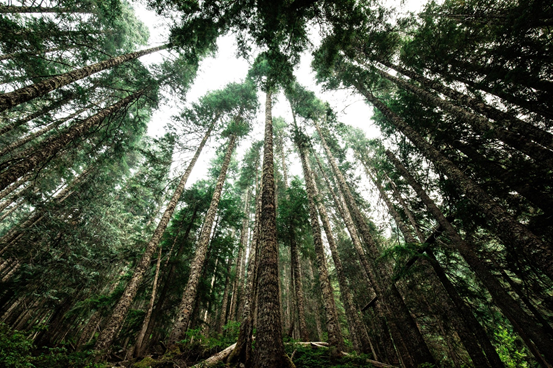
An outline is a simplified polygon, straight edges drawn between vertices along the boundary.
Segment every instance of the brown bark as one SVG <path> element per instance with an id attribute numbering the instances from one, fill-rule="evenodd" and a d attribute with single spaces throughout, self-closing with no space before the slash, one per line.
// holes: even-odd
<path id="1" fill-rule="evenodd" d="M 178 201 L 185 187 L 188 178 L 201 152 L 215 125 L 216 120 L 214 120 L 197 149 L 195 154 L 182 177 L 170 201 L 151 238 L 139 263 L 135 269 L 132 277 L 115 307 L 105 327 L 102 331 L 96 343 L 95 349 L 101 351 L 104 355 L 108 351 L 127 314 L 131 304 L 143 279 L 145 273 L 150 263 L 151 258 L 160 241 L 163 234 L 173 214 Z M 98 359 L 103 358 L 99 354 Z"/>
<path id="2" fill-rule="evenodd" d="M 490 105 L 479 99 L 474 98 L 423 76 L 415 72 L 393 64 L 384 60 L 379 60 L 380 63 L 410 78 L 419 82 L 424 86 L 432 89 L 443 94 L 452 100 L 472 108 L 473 110 L 494 120 L 516 133 L 528 137 L 546 147 L 553 149 L 553 134 L 550 133 L 520 119 L 510 113 L 504 112 Z"/>
<path id="3" fill-rule="evenodd" d="M 22 176 L 48 160 L 66 147 L 70 143 L 90 131 L 93 127 L 98 125 L 109 116 L 119 111 L 142 96 L 145 90 L 141 90 L 130 95 L 109 107 L 101 110 L 101 111 L 77 124 L 72 125 L 58 134 L 50 138 L 45 140 L 35 147 L 32 147 L 21 153 L 25 159 L 16 163 L 0 174 L 0 190 L 5 188 Z"/>
<path id="4" fill-rule="evenodd" d="M 79 110 L 75 112 L 64 118 L 60 119 L 55 122 L 50 124 L 45 127 L 30 134 L 14 142 L 6 147 L 0 151 L 0 157 L 10 153 L 20 147 L 24 145 L 34 139 L 41 136 L 58 127 L 67 121 L 70 120 L 84 112 L 94 105 L 91 105 L 87 107 Z"/>
<path id="5" fill-rule="evenodd" d="M 397 289 L 391 280 L 385 266 L 375 267 L 370 266 L 366 256 L 370 256 L 373 266 L 380 252 L 372 236 L 363 216 L 358 208 L 346 182 L 325 140 L 317 122 L 316 127 L 335 176 L 338 181 L 341 194 L 347 204 L 343 204 L 344 213 L 348 213 L 347 209 L 348 205 L 351 210 L 360 234 L 370 253 L 366 255 L 360 244 L 358 236 L 354 243 L 364 269 L 372 282 L 376 294 L 384 306 L 383 311 L 388 309 L 386 317 L 394 326 L 390 326 L 395 343 L 401 347 L 401 339 L 406 347 L 401 352 L 405 364 L 415 366 L 425 363 L 433 363 L 434 359 L 429 350 L 415 321 L 409 311 Z M 350 234 L 355 233 L 353 221 L 351 216 L 346 216 L 346 223 Z"/>
<path id="6" fill-rule="evenodd" d="M 69 94 L 69 96 L 63 98 L 50 104 L 35 112 L 30 114 L 25 117 L 7 124 L 3 125 L 0 129 L 0 136 L 36 118 L 40 117 L 49 113 L 64 105 L 76 97 L 74 94 Z"/>
<path id="7" fill-rule="evenodd" d="M 456 323 L 457 319 L 453 317 L 453 322 L 460 337 L 462 342 L 476 367 L 501 367 L 501 360 L 495 362 L 492 360 L 488 361 L 482 351 L 482 349 L 478 344 L 476 336 L 472 332 L 477 328 L 473 323 L 478 323 L 451 283 L 437 262 L 430 248 L 427 248 L 426 251 L 430 258 L 434 261 L 431 265 L 435 271 L 435 275 L 430 275 L 437 277 L 452 300 L 456 308 L 450 308 L 449 301 L 445 302 L 447 310 L 455 316 L 458 312 L 464 319 L 466 323 Z M 374 178 L 369 171 L 364 162 L 361 163 L 365 166 L 366 172 L 376 186 L 389 211 L 398 227 L 403 235 L 406 242 L 411 243 L 417 243 L 417 241 L 394 207 L 378 179 Z M 420 242 L 425 242 L 424 237 L 418 230 Z M 471 315 L 467 317 L 466 312 L 469 312 Z M 426 267 L 430 262 L 424 262 Z M 500 365 L 493 365 L 493 363 L 500 363 Z M 406 212 L 409 211 L 404 207 Z"/>
<path id="8" fill-rule="evenodd" d="M 383 103 L 361 86 L 357 86 L 359 91 L 382 112 L 384 116 L 414 144 L 438 169 L 448 176 L 451 181 L 488 217 L 493 224 L 490 228 L 507 246 L 526 254 L 529 259 L 549 277 L 553 279 L 553 249 L 542 241 L 524 226 L 517 221 L 503 208 L 494 202 L 487 193 L 471 180 L 457 167 L 424 139 L 421 135 L 412 128 L 402 119 L 394 113 Z"/>
<path id="9" fill-rule="evenodd" d="M 391 152 L 387 151 L 386 154 L 390 160 L 408 182 L 444 230 L 455 246 L 474 272 L 476 276 L 487 289 L 502 312 L 512 323 L 520 328 L 524 335 L 521 334 L 522 339 L 526 336 L 533 340 L 526 343 L 530 344 L 533 342 L 547 361 L 553 362 L 553 352 L 550 348 L 553 344 L 553 342 L 542 327 L 522 309 L 520 305 L 510 296 L 497 279 L 489 270 L 487 266 L 477 257 L 473 244 L 465 242 L 416 180 L 411 175 L 401 163 Z"/>
<path id="10" fill-rule="evenodd" d="M 256 343 L 253 360 L 253 366 L 270 368 L 285 367 L 291 365 L 285 353 L 281 335 L 282 329 L 282 323 L 280 314 L 279 291 L 278 242 L 277 244 L 276 222 L 275 183 L 274 176 L 272 103 L 272 92 L 266 92 L 265 129 L 263 163 L 260 227 L 259 262 L 259 270 L 257 286 L 257 292 L 258 296 L 257 305 L 258 310 L 257 317 L 258 322 L 257 326 Z"/>
<path id="11" fill-rule="evenodd" d="M 159 275 L 161 262 L 162 249 L 160 246 L 158 254 L 158 259 L 156 265 L 156 269 L 153 281 L 152 288 L 152 292 L 147 312 L 142 324 L 142 327 L 136 339 L 133 356 L 140 351 L 147 329 L 152 313 L 154 307 L 157 289 Z"/>
<path id="12" fill-rule="evenodd" d="M 524 136 L 491 124 L 487 119 L 481 116 L 477 115 L 457 106 L 452 103 L 437 96 L 402 79 L 393 76 L 381 70 L 376 69 L 378 74 L 396 84 L 400 87 L 408 90 L 415 94 L 417 97 L 430 104 L 438 107 L 452 114 L 458 121 L 463 122 L 471 126 L 475 132 L 488 138 L 495 138 L 526 154 L 540 164 L 550 168 L 553 167 L 553 152 L 531 141 Z"/>
<path id="13" fill-rule="evenodd" d="M 170 45 L 164 45 L 115 57 L 89 66 L 56 76 L 44 81 L 4 94 L 0 95 L 0 112 L 16 106 L 22 103 L 27 102 L 33 99 L 44 95 L 59 88 L 99 72 L 119 65 L 127 61 L 135 59 L 148 54 L 167 49 Z"/>
<path id="14" fill-rule="evenodd" d="M 222 299 L 222 303 L 217 326 L 217 333 L 221 334 L 224 325 L 226 324 L 228 313 L 229 300 L 231 283 L 230 282 L 231 263 L 229 258 L 227 261 L 227 272 L 225 280 L 225 284 L 224 291 Z"/>
<path id="15" fill-rule="evenodd" d="M 337 349 L 334 353 L 344 350 L 344 344 L 335 303 L 333 289 L 331 285 L 328 273 L 322 240 L 320 224 L 318 219 L 319 215 L 317 211 L 317 202 L 321 200 L 318 198 L 312 172 L 307 161 L 304 143 L 298 140 L 296 142 L 302 163 L 303 171 L 308 195 L 310 219 L 317 264 L 319 273 L 319 279 L 326 315 L 326 323 L 328 334 L 328 341 L 331 347 Z"/>
<path id="16" fill-rule="evenodd" d="M 189 277 L 183 293 L 182 299 L 178 309 L 178 314 L 168 339 L 169 344 L 172 345 L 183 338 L 190 321 L 191 313 L 194 306 L 197 294 L 197 289 L 202 271 L 204 267 L 214 220 L 216 215 L 232 154 L 234 150 L 236 142 L 236 135 L 232 135 L 229 139 L 227 150 L 211 202 L 204 221 L 200 235 L 198 239 L 195 256 L 191 264 Z"/>

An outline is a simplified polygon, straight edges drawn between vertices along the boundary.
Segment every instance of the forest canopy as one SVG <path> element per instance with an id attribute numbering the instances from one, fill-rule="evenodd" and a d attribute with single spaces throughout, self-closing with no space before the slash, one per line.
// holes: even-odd
<path id="1" fill-rule="evenodd" d="M 0 366 L 5 367 L 384 367 L 553 367 L 553 4 L 543 0 L 430 0 L 409 13 L 382 0 L 227 0 L 5 0 L 0 3 Z M 209 64 L 232 42 L 234 58 L 217 75 Z M 370 113 L 347 115 L 351 98 Z M 206 76 L 224 75 L 216 88 L 206 88 Z M 233 68 L 235 58 L 248 67 L 244 74 Z"/>

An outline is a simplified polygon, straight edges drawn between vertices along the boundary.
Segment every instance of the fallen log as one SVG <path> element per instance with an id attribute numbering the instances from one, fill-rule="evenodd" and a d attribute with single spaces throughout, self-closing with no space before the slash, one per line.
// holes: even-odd
<path id="1" fill-rule="evenodd" d="M 192 368 L 198 368 L 211 367 L 216 365 L 221 362 L 228 357 L 235 347 L 237 343 L 234 343 L 234 344 L 230 346 L 218 353 L 199 363 L 191 367 Z"/>

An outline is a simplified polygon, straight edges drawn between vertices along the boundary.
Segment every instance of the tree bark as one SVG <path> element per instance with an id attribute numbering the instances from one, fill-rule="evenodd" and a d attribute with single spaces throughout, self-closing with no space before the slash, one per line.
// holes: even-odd
<path id="1" fill-rule="evenodd" d="M 214 221 L 225 182 L 227 172 L 236 143 L 236 135 L 233 134 L 229 139 L 227 150 L 211 202 L 204 221 L 200 235 L 198 239 L 195 256 L 191 264 L 189 277 L 183 293 L 182 299 L 178 309 L 178 314 L 168 339 L 169 345 L 173 345 L 183 338 L 188 326 L 197 295 L 197 289 L 202 271 L 204 267 L 207 252 Z"/>
<path id="2" fill-rule="evenodd" d="M 424 139 L 424 138 L 371 93 L 358 84 L 357 89 L 384 114 L 383 115 L 399 130 L 431 161 L 436 165 L 437 169 L 446 174 L 457 187 L 462 192 L 489 218 L 494 225 L 490 228 L 507 246 L 524 253 L 549 277 L 553 279 L 553 249 L 542 241 L 524 226 L 517 221 L 503 208 L 494 202 L 487 193 L 471 180 L 457 167 Z"/>
<path id="3" fill-rule="evenodd" d="M 495 138 L 526 154 L 540 164 L 552 168 L 553 166 L 553 152 L 529 140 L 524 136 L 491 124 L 486 118 L 472 113 L 422 89 L 406 81 L 391 75 L 381 70 L 376 69 L 377 73 L 383 77 L 395 83 L 400 87 L 408 90 L 415 94 L 417 97 L 430 104 L 438 107 L 452 114 L 457 120 L 465 123 L 471 126 L 475 132 L 488 138 Z"/>
<path id="4" fill-rule="evenodd" d="M 401 345 L 401 339 L 407 348 L 402 350 L 401 355 L 409 354 L 402 357 L 406 365 L 417 366 L 424 363 L 434 363 L 434 359 L 415 321 L 411 315 L 403 299 L 395 286 L 391 281 L 390 276 L 384 266 L 371 268 L 367 259 L 367 256 L 361 246 L 358 236 L 354 243 L 364 269 L 372 282 L 373 286 L 378 298 L 384 305 L 383 310 L 390 309 L 386 316 L 395 326 L 391 326 L 391 330 L 397 345 Z M 343 207 L 346 214 L 348 205 L 351 209 L 360 233 L 369 250 L 373 265 L 380 252 L 361 213 L 358 208 L 346 182 L 325 140 L 319 125 L 315 123 L 322 144 L 335 175 L 338 181 L 341 194 L 347 203 Z M 347 216 L 346 224 L 351 234 L 355 227 L 351 216 Z M 394 332 L 392 328 L 396 328 L 398 332 Z M 406 361 L 410 358 L 411 362 Z"/>
<path id="5" fill-rule="evenodd" d="M 131 304 L 137 292 L 150 261 L 153 253 L 157 247 L 166 228 L 173 214 L 178 201 L 184 189 L 189 176 L 201 152 L 215 125 L 216 120 L 214 120 L 197 149 L 195 154 L 182 177 L 171 199 L 168 204 L 164 213 L 146 248 L 144 253 L 121 297 L 114 308 L 110 317 L 105 327 L 99 336 L 94 348 L 102 353 L 97 356 L 99 361 L 108 351 L 127 314 Z"/>
<path id="6" fill-rule="evenodd" d="M 98 125 L 109 116 L 119 111 L 142 96 L 145 90 L 141 90 L 130 95 L 116 103 L 79 123 L 71 126 L 61 132 L 57 135 L 45 140 L 35 147 L 32 147 L 21 153 L 20 157 L 25 157 L 25 159 L 16 163 L 12 166 L 9 166 L 0 176 L 0 190 L 1 190 L 38 166 L 46 162 L 67 146 L 71 142 L 89 132 L 91 128 Z"/>
<path id="7" fill-rule="evenodd" d="M 145 55 L 169 48 L 169 44 L 156 47 L 115 57 L 89 66 L 56 76 L 47 80 L 4 94 L 0 95 L 0 112 L 14 107 L 18 105 L 44 95 L 54 90 L 99 72 L 119 65 L 127 61 L 135 59 Z"/>
<path id="8" fill-rule="evenodd" d="M 477 257 L 473 244 L 468 242 L 465 242 L 435 204 L 402 164 L 389 150 L 386 154 L 390 160 L 408 182 L 438 222 L 444 229 L 447 235 L 474 272 L 481 282 L 487 289 L 504 315 L 515 325 L 516 325 L 533 341 L 537 348 L 547 361 L 553 362 L 553 352 L 550 348 L 553 344 L 553 340 L 548 336 L 546 331 L 532 318 L 524 311 L 518 303 L 511 297 L 484 263 Z M 532 341 L 527 341 L 528 345 Z"/>
<path id="9" fill-rule="evenodd" d="M 520 119 L 510 113 L 504 112 L 494 107 L 489 105 L 483 101 L 469 96 L 444 85 L 442 83 L 434 81 L 415 72 L 383 60 L 379 60 L 380 63 L 410 78 L 419 82 L 424 86 L 432 89 L 443 94 L 452 100 L 472 108 L 473 110 L 494 120 L 508 128 L 512 131 L 521 135 L 526 136 L 548 148 L 553 150 L 553 134 L 550 133 Z"/>
<path id="10" fill-rule="evenodd" d="M 262 183 L 262 207 L 260 217 L 260 227 L 259 266 L 259 271 L 257 288 L 258 298 L 257 304 L 258 310 L 257 318 L 258 322 L 256 338 L 256 347 L 254 352 L 253 363 L 254 367 L 274 368 L 291 366 L 289 360 L 285 353 L 281 334 L 282 330 L 282 323 L 280 314 L 279 289 L 278 247 L 276 229 L 276 214 L 273 145 L 272 99 L 272 92 L 266 92 L 265 129 Z"/>
<path id="11" fill-rule="evenodd" d="M 300 156 L 308 195 L 310 219 L 317 264 L 319 272 L 319 279 L 326 315 L 326 322 L 328 334 L 328 338 L 330 346 L 336 349 L 335 354 L 337 354 L 344 349 L 344 344 L 335 303 L 334 298 L 334 293 L 329 278 L 322 240 L 320 224 L 318 219 L 319 215 L 317 211 L 317 203 L 320 199 L 318 198 L 312 172 L 307 161 L 305 150 L 304 143 L 298 140 L 296 142 Z"/>

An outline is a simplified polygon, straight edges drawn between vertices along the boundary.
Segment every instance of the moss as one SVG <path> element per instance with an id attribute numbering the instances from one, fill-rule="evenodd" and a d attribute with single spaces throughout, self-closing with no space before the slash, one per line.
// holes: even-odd
<path id="1" fill-rule="evenodd" d="M 156 360 L 150 357 L 147 357 L 143 359 L 143 360 L 132 365 L 133 368 L 145 368 L 154 367 L 160 363 Z"/>

